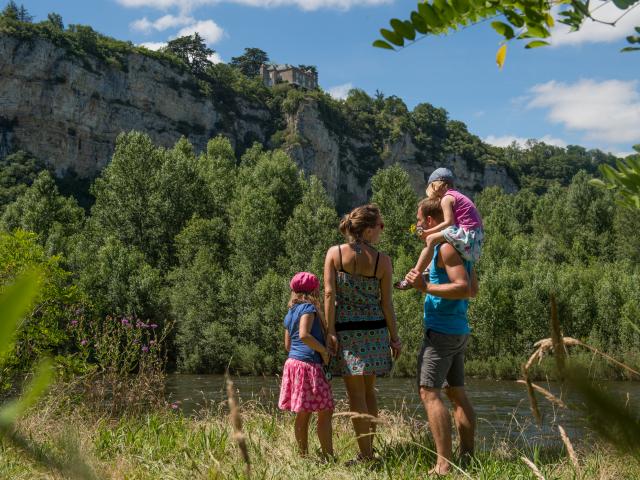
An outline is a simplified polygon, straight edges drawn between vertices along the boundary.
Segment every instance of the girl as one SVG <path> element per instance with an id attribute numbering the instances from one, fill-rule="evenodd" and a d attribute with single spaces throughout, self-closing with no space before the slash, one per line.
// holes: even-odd
<path id="1" fill-rule="evenodd" d="M 421 238 L 426 238 L 426 247 L 422 250 L 415 268 L 421 272 L 425 270 L 432 260 L 435 245 L 445 241 L 451 244 L 458 252 L 464 260 L 474 263 L 479 259 L 484 236 L 482 220 L 478 211 L 474 204 L 468 197 L 453 189 L 454 176 L 448 168 L 437 168 L 429 178 L 426 193 L 428 198 L 439 198 L 444 216 L 444 221 L 436 226 L 421 233 Z M 397 289 L 404 290 L 410 289 L 411 285 L 404 279 L 394 284 Z"/>
<path id="2" fill-rule="evenodd" d="M 285 348 L 289 353 L 284 366 L 279 402 L 279 409 L 295 412 L 295 436 L 301 456 L 306 456 L 308 452 L 308 429 L 312 412 L 317 412 L 317 431 L 322 451 L 325 456 L 333 457 L 332 432 L 332 417 L 334 406 L 331 387 L 325 376 L 323 368 L 329 361 L 329 353 L 325 345 L 319 298 L 319 282 L 317 276 L 307 272 L 299 272 L 290 280 L 291 296 L 288 304 L 289 310 L 284 320 L 285 332 Z"/>

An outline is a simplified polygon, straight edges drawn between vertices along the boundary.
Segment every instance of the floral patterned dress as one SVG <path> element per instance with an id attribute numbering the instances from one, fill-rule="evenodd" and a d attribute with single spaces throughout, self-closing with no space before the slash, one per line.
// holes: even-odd
<path id="1" fill-rule="evenodd" d="M 339 245 L 340 269 L 336 274 L 336 330 L 339 344 L 337 355 L 337 369 L 336 373 L 344 376 L 359 375 L 387 375 L 391 369 L 391 356 L 388 331 L 380 303 L 380 282 L 376 275 L 379 257 L 379 252 L 377 257 L 373 277 L 347 273 L 343 268 L 341 251 Z"/>

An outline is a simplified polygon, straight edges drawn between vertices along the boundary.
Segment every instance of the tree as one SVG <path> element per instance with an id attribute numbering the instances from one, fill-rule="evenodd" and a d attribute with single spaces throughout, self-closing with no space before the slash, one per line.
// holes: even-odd
<path id="1" fill-rule="evenodd" d="M 69 25 L 69 30 L 75 34 L 75 37 L 81 50 L 85 52 L 97 55 L 99 54 L 98 43 L 98 35 L 90 26 L 80 25 Z"/>
<path id="2" fill-rule="evenodd" d="M 21 5 L 18 10 L 17 17 L 18 20 L 24 22 L 31 23 L 33 20 L 33 16 L 29 14 L 27 10 L 24 6 L 25 5 Z"/>
<path id="3" fill-rule="evenodd" d="M 496 18 L 491 24 L 492 28 L 504 38 L 503 44 L 498 51 L 496 61 L 501 68 L 504 63 L 506 52 L 506 42 L 513 40 L 525 40 L 527 49 L 550 45 L 546 40 L 551 34 L 549 30 L 558 22 L 568 25 L 574 31 L 580 30 L 586 20 L 614 26 L 619 19 L 636 6 L 639 0 L 614 0 L 613 4 L 622 12 L 615 22 L 606 22 L 598 19 L 597 8 L 590 10 L 590 0 L 576 0 L 569 2 L 556 2 L 532 0 L 512 0 L 487 2 L 471 0 L 427 0 L 417 4 L 417 10 L 409 13 L 409 19 L 403 21 L 395 18 L 390 21 L 391 29 L 381 29 L 380 33 L 383 38 L 374 41 L 373 46 L 380 48 L 393 50 L 397 47 L 403 47 L 407 41 L 412 43 L 421 35 L 439 35 Z M 628 40 L 630 44 L 640 44 L 640 37 L 630 36 Z M 623 48 L 623 51 L 640 50 L 640 46 Z M 636 31 L 640 34 L 640 27 L 636 27 Z"/>
<path id="4" fill-rule="evenodd" d="M 322 276 L 325 253 L 330 246 L 338 243 L 340 238 L 338 230 L 339 220 L 336 211 L 319 179 L 313 175 L 305 185 L 301 203 L 296 207 L 284 230 L 284 239 L 286 254 L 283 271 L 292 274 L 298 271 L 310 271 Z"/>
<path id="5" fill-rule="evenodd" d="M 247 77 L 254 77 L 259 75 L 261 65 L 269 62 L 269 58 L 266 52 L 258 48 L 246 48 L 243 54 L 237 57 L 232 57 L 230 64 L 231 65 L 237 68 Z"/>
<path id="6" fill-rule="evenodd" d="M 298 68 L 304 71 L 306 71 L 314 74 L 315 75 L 319 74 L 318 73 L 317 68 L 315 65 L 307 65 L 302 64 L 298 65 Z"/>
<path id="7" fill-rule="evenodd" d="M 198 32 L 191 35 L 185 36 L 169 41 L 163 51 L 172 54 L 184 62 L 189 68 L 194 75 L 203 75 L 207 68 L 214 64 L 208 58 L 216 52 L 212 49 L 207 47 L 203 39 Z"/>
<path id="8" fill-rule="evenodd" d="M 64 29 L 64 25 L 63 21 L 62 16 L 56 13 L 53 12 L 48 14 L 47 19 L 47 23 L 48 23 L 55 29 L 59 31 L 63 31 Z"/>
<path id="9" fill-rule="evenodd" d="M 0 210 L 20 196 L 31 185 L 38 175 L 38 173 L 46 168 L 44 164 L 28 153 L 20 150 L 7 156 L 0 160 Z"/>
<path id="10" fill-rule="evenodd" d="M 174 238 L 194 214 L 206 217 L 215 209 L 207 183 L 200 175 L 197 160 L 190 144 L 184 139 L 180 140 L 173 149 L 167 150 L 155 146 L 147 135 L 135 132 L 119 135 L 116 141 L 116 148 L 111 162 L 94 183 L 92 190 L 96 200 L 91 212 L 96 228 L 106 235 L 114 235 L 127 246 L 134 246 L 140 250 L 149 264 L 164 271 L 175 264 Z"/>
<path id="11" fill-rule="evenodd" d="M 18 228 L 34 232 L 38 234 L 41 245 L 45 246 L 49 254 L 68 253 L 68 243 L 72 235 L 80 232 L 85 212 L 79 207 L 74 199 L 61 196 L 54 180 L 48 172 L 44 171 L 40 173 L 32 185 L 13 203 L 8 205 L 0 220 L 0 225 L 7 231 L 12 231 Z"/>
<path id="12" fill-rule="evenodd" d="M 401 248 L 408 252 L 414 251 L 416 254 L 421 242 L 410 233 L 410 226 L 416 222 L 416 215 L 418 199 L 409 181 L 409 175 L 400 165 L 396 164 L 390 167 L 378 171 L 371 181 L 373 193 L 372 201 L 380 207 L 384 219 L 385 227 L 381 239 L 380 248 L 395 259 L 398 255 Z"/>
<path id="13" fill-rule="evenodd" d="M 14 20 L 18 20 L 19 10 L 19 9 L 16 3 L 12 0 L 10 0 L 3 10 L 1 15 L 5 18 L 13 19 Z"/>

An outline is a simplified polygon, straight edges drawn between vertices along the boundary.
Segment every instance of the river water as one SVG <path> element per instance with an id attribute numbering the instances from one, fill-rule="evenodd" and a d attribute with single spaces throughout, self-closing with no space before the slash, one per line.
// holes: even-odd
<path id="1" fill-rule="evenodd" d="M 559 439 L 556 425 L 562 425 L 573 440 L 578 442 L 589 436 L 582 418 L 571 412 L 555 408 L 538 394 L 538 399 L 543 418 L 543 428 L 537 427 L 530 411 L 525 386 L 512 381 L 499 381 L 467 379 L 466 388 L 477 414 L 478 440 L 490 444 L 503 440 L 543 443 L 556 443 Z M 185 414 L 192 414 L 203 408 L 215 408 L 217 404 L 226 400 L 226 387 L 224 375 L 196 375 L 174 374 L 167 378 L 167 394 L 170 401 L 177 401 Z M 414 378 L 379 378 L 377 384 L 379 408 L 396 412 L 419 421 L 425 421 L 426 417 L 418 396 Z M 240 376 L 232 378 L 239 395 L 241 403 L 254 402 L 266 407 L 276 408 L 279 391 L 279 377 Z M 637 406 L 636 400 L 640 400 L 640 382 L 606 382 L 607 388 L 623 399 L 628 399 L 633 406 Z M 347 400 L 343 381 L 339 377 L 331 382 L 335 400 Z M 559 393 L 557 385 L 537 382 L 555 393 Z"/>

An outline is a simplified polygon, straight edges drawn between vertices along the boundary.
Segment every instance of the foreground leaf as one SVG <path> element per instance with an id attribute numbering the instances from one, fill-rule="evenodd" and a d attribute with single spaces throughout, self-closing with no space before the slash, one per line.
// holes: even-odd
<path id="1" fill-rule="evenodd" d="M 502 70 L 506 57 L 507 45 L 503 44 L 499 49 L 496 55 L 496 62 L 500 70 Z"/>
<path id="2" fill-rule="evenodd" d="M 39 364 L 32 378 L 21 397 L 6 404 L 0 411 L 0 428 L 6 428 L 14 424 L 23 413 L 37 402 L 40 397 L 44 394 L 51 381 L 53 373 L 53 366 L 51 360 L 45 358 Z"/>
<path id="3" fill-rule="evenodd" d="M 20 320 L 27 312 L 31 306 L 34 299 L 38 292 L 38 277 L 36 272 L 31 272 L 19 278 L 13 285 L 8 287 L 0 298 L 0 358 L 13 348 L 13 339 Z"/>

